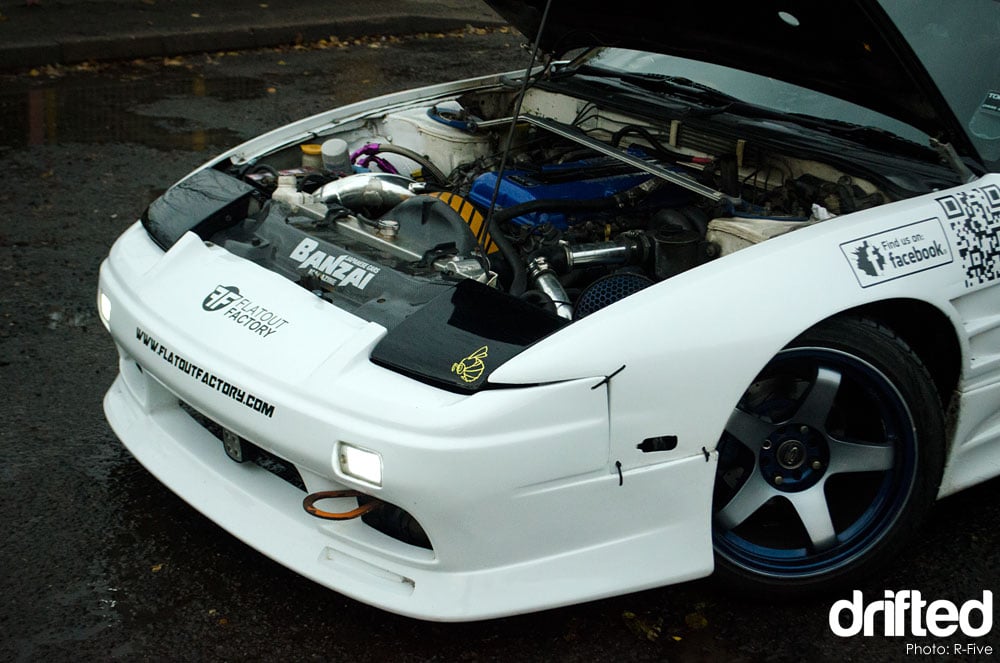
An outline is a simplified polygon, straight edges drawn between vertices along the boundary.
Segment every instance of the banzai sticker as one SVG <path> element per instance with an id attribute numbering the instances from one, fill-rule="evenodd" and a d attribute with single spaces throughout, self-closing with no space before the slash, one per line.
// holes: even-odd
<path id="1" fill-rule="evenodd" d="M 865 288 L 948 264 L 953 262 L 952 250 L 940 221 L 935 217 L 846 242 L 840 245 L 841 250 L 851 266 L 861 287 Z"/>

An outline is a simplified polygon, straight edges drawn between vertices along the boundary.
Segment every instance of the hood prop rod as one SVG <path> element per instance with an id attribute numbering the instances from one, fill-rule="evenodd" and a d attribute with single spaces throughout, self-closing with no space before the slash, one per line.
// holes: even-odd
<path id="1" fill-rule="evenodd" d="M 480 227 L 477 239 L 484 246 L 487 229 L 512 269 L 514 273 L 510 290 L 512 294 L 519 295 L 525 290 L 527 278 L 526 269 L 515 248 L 505 237 L 493 218 L 495 207 L 508 157 L 510 152 L 524 97 L 531 81 L 531 74 L 535 64 L 549 13 L 553 0 L 547 0 L 539 25 L 532 49 L 529 63 L 525 71 L 521 89 L 515 100 L 515 106 L 506 138 L 485 222 Z"/>

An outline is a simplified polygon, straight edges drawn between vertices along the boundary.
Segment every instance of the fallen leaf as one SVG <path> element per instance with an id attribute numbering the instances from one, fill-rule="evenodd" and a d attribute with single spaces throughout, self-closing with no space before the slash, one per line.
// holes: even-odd
<path id="1" fill-rule="evenodd" d="M 635 635 L 650 641 L 655 641 L 658 639 L 662 629 L 662 617 L 652 621 L 648 621 L 638 617 L 634 612 L 626 611 L 621 614 L 626 625 Z"/>
<path id="2" fill-rule="evenodd" d="M 685 618 L 685 623 L 689 628 L 697 630 L 702 629 L 708 626 L 708 621 L 700 612 L 694 612 L 686 615 Z"/>
<path id="3" fill-rule="evenodd" d="M 200 13 L 192 13 L 189 15 L 193 18 L 201 18 L 201 17 Z"/>
<path id="4" fill-rule="evenodd" d="M 151 567 L 151 572 L 156 573 L 162 570 L 165 564 L 161 563 L 157 563 L 159 564 L 156 564 Z"/>
<path id="5" fill-rule="evenodd" d="M 270 87 L 265 91 L 270 94 L 275 94 L 277 91 L 278 90 L 274 87 Z"/>

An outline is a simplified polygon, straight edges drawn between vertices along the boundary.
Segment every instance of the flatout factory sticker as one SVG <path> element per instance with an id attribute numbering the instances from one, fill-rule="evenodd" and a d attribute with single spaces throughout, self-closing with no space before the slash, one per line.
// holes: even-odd
<path id="1" fill-rule="evenodd" d="M 275 333 L 282 327 L 289 324 L 287 320 L 270 310 L 255 303 L 250 299 L 242 295 L 238 287 L 218 285 L 202 302 L 202 307 L 205 311 L 212 312 L 223 311 L 223 316 L 227 319 L 251 332 L 258 334 L 266 338 Z"/>
<path id="2" fill-rule="evenodd" d="M 940 221 L 936 218 L 930 218 L 846 242 L 840 245 L 841 250 L 851 266 L 861 287 L 865 288 L 948 264 L 953 262 L 952 250 Z"/>
<path id="3" fill-rule="evenodd" d="M 275 411 L 275 406 L 247 391 L 200 367 L 173 351 L 143 330 L 137 326 L 136 331 L 136 338 L 155 355 L 184 374 L 229 398 L 266 417 L 272 418 Z"/>
<path id="4" fill-rule="evenodd" d="M 316 250 L 320 243 L 307 237 L 301 241 L 290 254 L 291 259 L 299 262 L 298 268 L 307 270 L 308 275 L 314 277 L 331 286 L 341 287 L 350 286 L 362 291 L 380 271 L 379 267 L 347 254 L 330 255 L 320 250 Z"/>

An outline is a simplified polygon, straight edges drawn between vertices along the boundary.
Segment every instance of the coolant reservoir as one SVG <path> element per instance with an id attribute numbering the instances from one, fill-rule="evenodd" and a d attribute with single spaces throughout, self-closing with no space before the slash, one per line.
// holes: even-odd
<path id="1" fill-rule="evenodd" d="M 426 108 L 419 108 L 391 114 L 386 117 L 384 126 L 386 136 L 391 138 L 391 143 L 408 148 L 428 157 L 441 170 L 447 174 L 460 164 L 491 154 L 490 140 L 485 133 L 472 132 L 442 123 L 429 116 Z M 397 155 L 383 153 L 381 156 L 396 165 Z M 403 165 L 412 163 L 403 157 L 397 157 Z M 409 168 L 405 166 L 400 172 L 404 172 Z"/>

